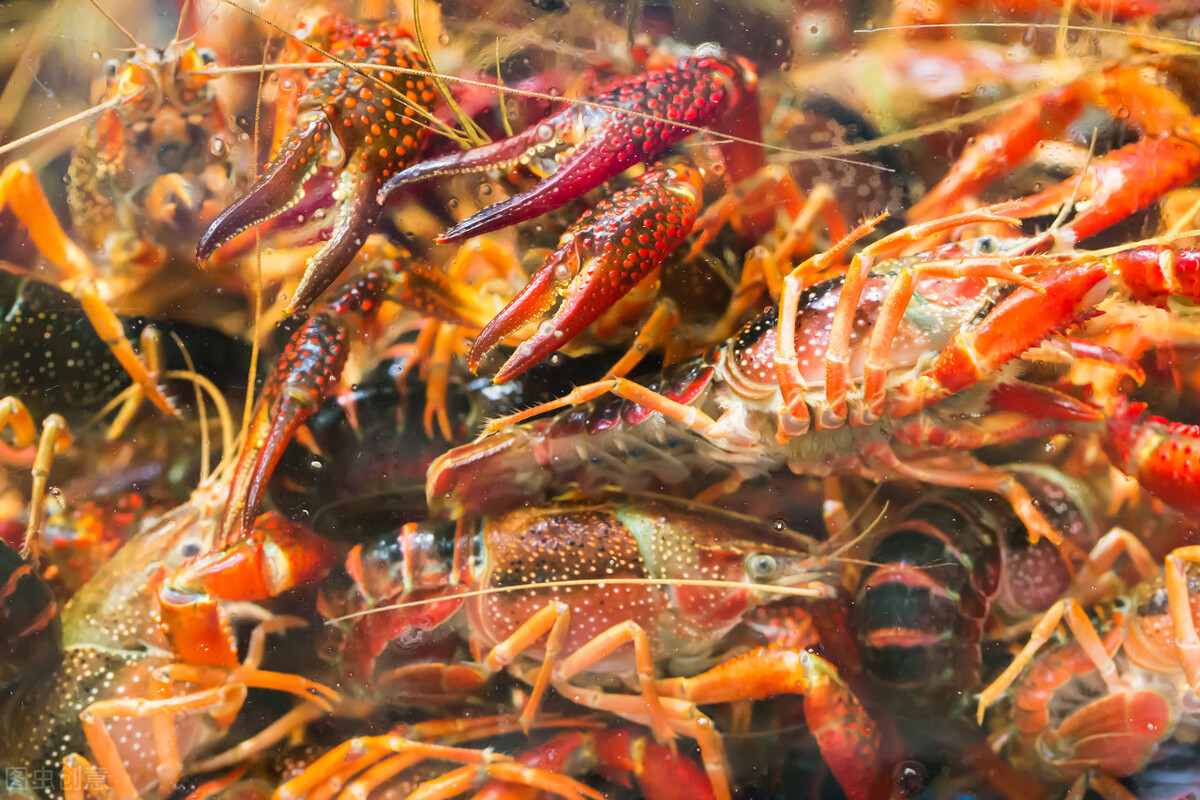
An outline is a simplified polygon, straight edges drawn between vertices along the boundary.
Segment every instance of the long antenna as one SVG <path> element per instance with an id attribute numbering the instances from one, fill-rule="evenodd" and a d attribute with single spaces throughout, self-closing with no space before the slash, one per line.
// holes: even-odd
<path id="1" fill-rule="evenodd" d="M 141 47 L 141 44 L 135 36 L 127 29 L 113 16 L 99 4 L 98 0 L 89 0 L 92 4 L 109 22 L 126 36 L 131 41 L 135 48 Z"/>
<path id="2" fill-rule="evenodd" d="M 183 0 L 175 33 L 172 41 L 180 41 L 182 30 L 184 20 L 191 4 L 191 0 Z"/>

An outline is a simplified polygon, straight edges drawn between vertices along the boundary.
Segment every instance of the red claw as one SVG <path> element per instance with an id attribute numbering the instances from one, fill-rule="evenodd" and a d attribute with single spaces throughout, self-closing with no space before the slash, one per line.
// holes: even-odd
<path id="1" fill-rule="evenodd" d="M 292 337 L 276 365 L 250 428 L 246 454 L 238 466 L 233 483 L 235 491 L 244 490 L 240 511 L 240 529 L 250 530 L 259 508 L 272 472 L 292 436 L 317 409 L 339 380 L 346 356 L 346 331 L 325 314 L 310 318 Z"/>
<path id="2" fill-rule="evenodd" d="M 438 237 L 443 242 L 462 240 L 537 217 L 583 194 L 638 163 L 651 162 L 698 128 L 719 122 L 757 80 L 747 63 L 717 55 L 697 55 L 680 60 L 672 68 L 654 71 L 618 83 L 583 103 L 573 104 L 514 137 L 463 153 L 426 161 L 401 171 L 387 182 L 379 194 L 380 201 L 400 186 L 433 177 L 524 165 L 537 174 L 547 177 L 535 188 L 484 209 Z"/>
<path id="3" fill-rule="evenodd" d="M 1083 200 L 1076 205 L 1077 212 L 1073 219 L 1053 234 L 1054 241 L 1060 249 L 1070 249 L 1078 242 L 1145 208 L 1167 193 L 1190 183 L 1200 174 L 1200 147 L 1189 141 L 1171 136 L 1144 138 L 1098 158 L 1080 175 L 1032 196 L 1016 201 L 1005 209 L 1003 213 L 1022 218 L 1055 212 L 1078 193 Z"/>
<path id="4" fill-rule="evenodd" d="M 784 693 L 803 694 L 806 721 L 825 761 L 849 800 L 867 800 L 888 796 L 884 737 L 880 728 L 840 677 L 835 667 L 824 659 L 810 652 L 772 645 L 749 652 L 692 678 L 658 680 L 659 690 L 665 695 L 682 698 L 700 704 L 731 701 L 735 699 L 762 698 Z"/>
<path id="5" fill-rule="evenodd" d="M 288 308 L 289 313 L 304 310 L 336 279 L 374 229 L 383 211 L 375 197 L 384 180 L 410 162 L 420 150 L 428 134 L 410 107 L 432 109 L 438 97 L 432 82 L 421 74 L 318 67 L 309 71 L 311 82 L 298 104 L 295 127 L 287 133 L 275 158 L 247 193 L 225 210 L 199 240 L 197 262 L 203 265 L 219 247 L 243 231 L 285 211 L 301 198 L 306 183 L 324 166 L 340 169 L 334 194 L 339 203 L 330 240 L 307 264 L 305 274 Z M 333 17 L 318 26 L 322 34 L 308 38 L 310 43 L 344 61 L 423 71 L 427 67 L 399 28 L 387 25 L 370 30 Z"/>
<path id="6" fill-rule="evenodd" d="M 240 502 L 230 502 L 228 515 L 238 514 L 238 523 L 229 532 L 251 529 L 275 466 L 294 434 L 333 392 L 338 383 L 347 356 L 347 332 L 339 317 L 352 314 L 370 321 L 394 283 L 392 275 L 373 271 L 352 285 L 329 305 L 327 313 L 318 314 L 307 320 L 292 336 L 277 362 L 264 391 L 247 436 L 247 445 L 235 471 L 231 497 L 241 497 Z"/>
<path id="7" fill-rule="evenodd" d="M 649 170 L 631 187 L 615 194 L 587 213 L 560 239 L 559 246 L 519 294 L 484 328 L 468 355 L 468 365 L 474 372 L 482 359 L 499 342 L 545 312 L 553 303 L 556 292 L 564 298 L 552 321 L 543 324 L 537 333 L 521 344 L 493 379 L 500 384 L 527 370 L 566 343 L 654 271 L 690 232 L 699 210 L 703 187 L 699 172 L 686 164 Z"/>
<path id="8" fill-rule="evenodd" d="M 241 538 L 227 547 L 204 553 L 187 562 L 158 589 L 159 607 L 164 630 L 181 659 L 193 664 L 208 664 L 232 668 L 238 665 L 236 645 L 227 623 L 220 613 L 218 600 L 259 601 L 268 599 L 321 575 L 334 562 L 334 549 L 327 541 L 269 511 L 257 519 Z"/>
<path id="9" fill-rule="evenodd" d="M 1123 398 L 1117 398 L 1109 412 L 1107 419 L 1106 449 L 1118 468 L 1136 479 L 1143 488 L 1189 516 L 1200 514 L 1200 447 L 1200 426 L 1176 423 L 1148 414 L 1144 403 L 1131 403 Z"/>

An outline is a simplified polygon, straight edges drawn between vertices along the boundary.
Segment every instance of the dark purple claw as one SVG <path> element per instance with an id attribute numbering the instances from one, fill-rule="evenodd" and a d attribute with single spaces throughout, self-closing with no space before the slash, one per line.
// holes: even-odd
<path id="1" fill-rule="evenodd" d="M 196 256 L 202 265 L 221 245 L 244 230 L 288 210 L 303 197 L 304 185 L 321 166 L 336 167 L 328 162 L 335 151 L 339 156 L 334 230 L 328 243 L 311 259 L 288 312 L 301 311 L 311 304 L 347 266 L 377 225 L 382 212 L 375 198 L 384 180 L 414 160 L 428 137 L 428 128 L 420 122 L 420 115 L 433 112 L 439 97 L 431 80 L 420 73 L 428 68 L 412 47 L 405 27 L 389 25 L 366 27 L 332 14 L 317 23 L 307 40 L 343 60 L 360 64 L 355 69 L 317 66 L 308 71 L 308 84 L 298 102 L 295 128 L 287 133 L 280 150 L 263 175 L 246 194 L 223 212 L 201 239 Z M 401 72 L 362 65 L 377 65 L 382 68 L 402 68 Z"/>
<path id="2" fill-rule="evenodd" d="M 373 188 L 347 172 L 339 180 L 338 190 L 345 198 L 339 204 L 333 232 L 325 246 L 309 260 L 303 278 L 286 310 L 290 314 L 305 310 L 333 283 L 361 248 L 366 238 L 374 231 L 382 213 L 382 207 L 376 202 Z"/>
<path id="3" fill-rule="evenodd" d="M 218 248 L 244 231 L 285 211 L 292 205 L 304 183 L 321 165 L 321 158 L 310 156 L 308 150 L 324 153 L 332 136 L 331 126 L 323 115 L 315 115 L 289 132 L 284 139 L 279 153 L 250 189 L 221 213 L 199 240 L 196 255 L 197 263 L 203 267 Z"/>

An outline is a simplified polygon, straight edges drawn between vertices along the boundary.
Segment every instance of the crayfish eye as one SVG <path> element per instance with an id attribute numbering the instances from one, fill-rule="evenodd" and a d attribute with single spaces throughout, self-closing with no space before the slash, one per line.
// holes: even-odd
<path id="1" fill-rule="evenodd" d="M 995 236 L 985 235 L 976 240 L 973 250 L 976 255 L 985 255 L 994 254 L 998 252 L 1000 248 L 999 240 Z"/>
<path id="2" fill-rule="evenodd" d="M 102 69 L 103 75 L 108 82 L 115 80 L 119 70 L 118 61 L 111 59 L 104 62 Z"/>
<path id="3" fill-rule="evenodd" d="M 768 554 L 763 554 L 759 553 L 748 556 L 746 562 L 747 573 L 755 580 L 764 580 L 772 577 L 776 572 L 778 568 L 778 563 L 775 557 Z"/>
<path id="4" fill-rule="evenodd" d="M 215 64 L 217 60 L 217 57 L 215 51 L 209 48 L 199 48 L 196 52 L 202 64 L 209 66 Z"/>
<path id="5" fill-rule="evenodd" d="M 186 541 L 180 545 L 180 556 L 184 559 L 189 559 L 199 555 L 202 550 L 201 544 L 197 541 Z"/>

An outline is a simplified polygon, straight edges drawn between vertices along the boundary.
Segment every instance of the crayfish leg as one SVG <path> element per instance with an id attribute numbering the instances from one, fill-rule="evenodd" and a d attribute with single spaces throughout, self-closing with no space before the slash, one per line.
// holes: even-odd
<path id="1" fill-rule="evenodd" d="M 19 160 L 5 168 L 0 174 L 0 208 L 8 206 L 29 232 L 38 251 L 62 271 L 72 295 L 78 300 L 97 334 L 109 348 L 133 381 L 141 387 L 147 397 L 164 413 L 178 419 L 178 409 L 159 387 L 156 374 L 142 362 L 124 333 L 123 325 L 110 305 L 100 297 L 95 286 L 96 269 L 85 253 L 71 241 L 55 217 L 43 190 L 28 163 Z"/>
<path id="2" fill-rule="evenodd" d="M 823 755 L 846 795 L 853 800 L 864 800 L 887 795 L 884 782 L 888 777 L 882 766 L 881 743 L 878 727 L 838 675 L 836 668 L 820 657 L 806 651 L 777 646 L 769 646 L 753 651 L 692 678 L 658 681 L 662 694 L 700 705 L 742 699 L 756 699 L 784 693 L 804 694 L 805 713 L 810 730 L 817 741 Z"/>
<path id="3" fill-rule="evenodd" d="M 1029 640 L 1020 652 L 998 678 L 981 692 L 977 712 L 977 722 L 981 725 L 987 709 L 1015 682 L 1025 668 L 1054 634 L 1060 623 L 1064 621 L 1090 660 L 1091 664 L 1100 672 L 1110 692 L 1120 691 L 1116 681 L 1116 668 L 1111 655 L 1120 641 L 1104 642 L 1094 626 L 1078 603 L 1070 597 L 1058 602 L 1047 610 L 1032 632 Z"/>

